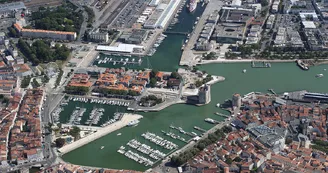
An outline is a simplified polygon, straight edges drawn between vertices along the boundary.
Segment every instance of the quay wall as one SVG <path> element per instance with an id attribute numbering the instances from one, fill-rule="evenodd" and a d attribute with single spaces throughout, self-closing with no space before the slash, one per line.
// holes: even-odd
<path id="1" fill-rule="evenodd" d="M 285 60 L 277 59 L 273 60 L 261 59 L 246 59 L 234 60 L 224 59 L 220 59 L 218 60 L 204 60 L 201 62 L 197 62 L 197 65 L 207 64 L 218 63 L 240 63 L 247 62 L 251 63 L 252 61 L 255 62 L 278 62 L 294 62 L 298 59 L 291 59 Z M 319 59 L 319 61 L 324 61 L 322 62 L 318 62 L 318 64 L 324 64 L 328 63 L 328 61 L 324 59 Z M 314 59 L 305 59 L 308 60 L 313 60 L 314 62 Z"/>
<path id="2" fill-rule="evenodd" d="M 61 154 L 65 154 L 80 147 L 89 143 L 108 134 L 124 127 L 131 121 L 139 119 L 143 117 L 143 116 L 137 114 L 133 114 L 125 113 L 120 121 L 118 121 L 112 124 L 102 128 L 96 132 L 87 136 L 72 143 L 64 146 L 58 150 Z"/>

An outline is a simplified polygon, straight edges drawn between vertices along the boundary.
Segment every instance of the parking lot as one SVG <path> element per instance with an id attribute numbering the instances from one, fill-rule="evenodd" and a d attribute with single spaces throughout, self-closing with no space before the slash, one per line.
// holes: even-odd
<path id="1" fill-rule="evenodd" d="M 114 21 L 111 26 L 113 28 L 131 28 L 140 15 L 144 10 L 150 1 L 151 0 L 132 0 L 134 1 L 130 1 L 130 2 L 119 14 L 119 15 Z"/>

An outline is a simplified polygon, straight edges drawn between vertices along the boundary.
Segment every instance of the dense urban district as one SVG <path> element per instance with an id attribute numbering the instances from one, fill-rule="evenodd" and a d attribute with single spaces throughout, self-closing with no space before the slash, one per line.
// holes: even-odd
<path id="1" fill-rule="evenodd" d="M 249 173 L 258 172 L 270 173 L 283 172 L 328 172 L 328 138 L 327 133 L 328 95 L 309 91 L 294 91 L 277 94 L 273 89 L 269 89 L 269 93 L 252 92 L 243 96 L 235 93 L 222 104 L 217 102 L 216 106 L 220 111 L 214 113 L 222 119 L 218 120 L 208 117 L 203 120 L 212 127 L 207 130 L 195 125 L 192 131 L 170 124 L 170 131 L 161 131 L 162 135 L 146 131 L 114 150 L 124 158 L 142 166 L 133 170 L 122 168 L 101 167 L 94 165 L 80 165 L 67 162 L 62 159 L 64 155 L 123 128 L 134 128 L 146 118 L 145 112 L 159 112 L 174 104 L 187 104 L 199 107 L 208 106 L 212 99 L 221 95 L 211 96 L 211 87 L 216 83 L 225 81 L 225 77 L 210 74 L 205 70 L 200 70 L 197 65 L 213 63 L 229 63 L 248 62 L 252 68 L 271 68 L 272 62 L 294 62 L 301 70 L 308 71 L 313 66 L 327 62 L 328 52 L 328 0 L 124 0 L 120 1 L 116 0 L 0 0 L 0 164 L 0 172 L 18 172 L 27 173 L 33 171 L 51 173 L 114 173 L 155 172 Z M 165 39 L 184 36 L 179 49 L 181 56 L 175 70 L 165 70 L 158 66 L 153 69 L 150 61 Z M 170 46 L 161 62 L 165 65 L 174 49 Z M 193 17 L 191 26 L 182 24 L 184 18 Z M 109 115 L 109 106 L 117 110 Z M 173 30 L 179 25 L 186 30 Z M 315 78 L 323 78 L 324 74 L 319 73 Z M 248 73 L 245 68 L 240 73 Z M 115 132 L 117 137 L 123 134 Z M 106 150 L 102 145 L 99 150 Z"/>

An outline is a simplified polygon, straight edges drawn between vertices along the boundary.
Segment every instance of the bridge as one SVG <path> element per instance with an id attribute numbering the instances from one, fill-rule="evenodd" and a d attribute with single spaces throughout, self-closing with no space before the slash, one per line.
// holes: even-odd
<path id="1" fill-rule="evenodd" d="M 185 35 L 185 36 L 189 34 L 189 32 L 185 32 L 173 31 L 166 31 L 162 33 L 165 34 L 170 34 L 181 35 Z"/>

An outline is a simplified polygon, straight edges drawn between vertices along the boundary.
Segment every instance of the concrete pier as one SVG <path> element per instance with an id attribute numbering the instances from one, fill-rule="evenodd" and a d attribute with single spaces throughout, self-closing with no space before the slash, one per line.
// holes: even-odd
<path id="1" fill-rule="evenodd" d="M 124 114 L 121 120 L 114 123 L 108 126 L 104 127 L 100 129 L 96 132 L 87 136 L 72 143 L 64 146 L 58 150 L 61 154 L 65 154 L 82 146 L 88 144 L 88 143 L 93 141 L 108 134 L 126 126 L 131 121 L 139 119 L 143 117 L 143 116 L 136 114 L 131 114 L 128 113 Z"/>

